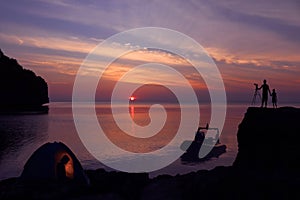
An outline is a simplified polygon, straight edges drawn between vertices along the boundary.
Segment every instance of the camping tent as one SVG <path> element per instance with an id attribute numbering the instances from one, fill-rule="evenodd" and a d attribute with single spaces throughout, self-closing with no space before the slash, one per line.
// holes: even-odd
<path id="1" fill-rule="evenodd" d="M 25 164 L 24 169 L 22 173 L 20 178 L 25 181 L 48 180 L 59 180 L 60 178 L 58 175 L 58 167 L 62 162 L 65 158 L 64 168 L 65 172 L 65 178 L 73 182 L 76 182 L 82 184 L 89 184 L 89 181 L 83 170 L 82 166 L 72 151 L 64 144 L 60 142 L 55 142 L 53 143 L 47 143 L 43 145 L 34 152 Z"/>

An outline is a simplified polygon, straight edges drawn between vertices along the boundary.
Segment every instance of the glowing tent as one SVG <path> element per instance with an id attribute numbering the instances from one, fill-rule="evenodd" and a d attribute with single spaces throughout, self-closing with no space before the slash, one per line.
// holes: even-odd
<path id="1" fill-rule="evenodd" d="M 21 175 L 21 180 L 29 181 L 42 180 L 61 180 L 63 179 L 82 184 L 89 184 L 89 181 L 83 170 L 82 166 L 72 151 L 64 144 L 60 142 L 55 142 L 53 143 L 47 143 L 43 145 L 34 152 L 28 160 L 25 165 L 23 171 Z M 61 172 L 63 169 L 63 173 Z"/>

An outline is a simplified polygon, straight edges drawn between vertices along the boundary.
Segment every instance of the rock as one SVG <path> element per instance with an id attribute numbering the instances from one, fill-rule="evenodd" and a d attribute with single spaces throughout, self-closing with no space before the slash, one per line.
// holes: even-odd
<path id="1" fill-rule="evenodd" d="M 38 76 L 33 72 L 29 70 L 25 69 L 14 59 L 8 57 L 0 50 L 0 92 L 1 96 L 0 101 L 0 111 L 5 112 L 23 110 L 27 111 L 30 110 L 40 109 L 45 112 L 45 108 L 41 108 L 42 105 L 49 102 L 48 91 L 48 87 L 46 82 L 42 77 Z"/>
<path id="2" fill-rule="evenodd" d="M 86 173 L 90 180 L 91 185 L 90 189 L 91 193 L 97 194 L 101 193 L 106 194 L 112 193 L 117 194 L 124 199 L 139 199 L 141 194 L 142 189 L 149 183 L 149 177 L 148 173 L 130 173 L 111 171 L 113 172 L 107 172 L 101 168 L 97 170 L 87 170 Z"/>
<path id="3" fill-rule="evenodd" d="M 238 141 L 238 153 L 235 161 L 234 166 L 242 168 L 256 168 L 258 169 L 284 171 L 289 170 L 297 171 L 300 167 L 300 149 L 299 151 L 300 128 L 299 124 L 300 120 L 300 109 L 289 107 L 284 107 L 276 109 L 265 109 L 250 107 L 247 111 L 244 118 L 239 127 L 237 135 Z"/>

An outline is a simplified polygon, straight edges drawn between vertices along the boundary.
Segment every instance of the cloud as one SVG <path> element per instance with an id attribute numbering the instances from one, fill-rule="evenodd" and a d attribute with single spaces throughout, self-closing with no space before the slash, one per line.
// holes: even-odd
<path id="1" fill-rule="evenodd" d="M 219 1 L 201 1 L 197 0 L 179 1 L 151 1 L 145 2 L 136 0 L 132 1 L 76 1 L 61 0 L 57 1 L 43 0 L 24 1 L 6 1 L 1 4 L 0 44 L 2 49 L 9 52 L 27 66 L 42 75 L 50 82 L 59 84 L 67 81 L 71 84 L 78 69 L 87 54 L 100 42 L 114 34 L 132 28 L 148 26 L 155 26 L 173 29 L 188 35 L 200 43 L 214 59 L 221 72 L 228 90 L 241 92 L 249 82 L 258 81 L 266 77 L 283 90 L 297 90 L 290 85 L 299 85 L 300 47 L 300 11 L 299 1 L 261 1 L 255 0 L 250 2 L 231 0 L 225 2 Z M 155 61 L 174 66 L 175 69 L 182 70 L 193 84 L 196 86 L 200 77 L 188 68 L 184 60 L 166 52 L 153 51 L 149 49 L 124 56 L 111 69 L 110 74 L 106 74 L 108 79 L 114 79 L 134 65 L 145 62 Z M 135 44 L 129 44 L 117 44 L 112 48 L 108 48 L 100 54 L 105 58 L 111 57 L 119 48 L 128 47 Z M 90 66 L 89 73 L 93 73 L 101 63 L 97 63 Z M 189 49 L 183 43 L 179 47 Z M 160 42 L 168 42 L 153 38 Z M 176 48 L 177 44 L 169 44 Z M 205 86 L 200 83 L 200 88 Z"/>
<path id="2" fill-rule="evenodd" d="M 265 10 L 260 8 L 261 12 L 254 12 L 248 13 L 241 9 L 231 8 L 214 4 L 214 7 L 219 16 L 226 18 L 228 20 L 241 24 L 245 25 L 249 28 L 261 29 L 263 31 L 268 31 L 278 35 L 284 39 L 299 43 L 300 42 L 300 38 L 298 34 L 300 31 L 300 26 L 299 19 L 298 22 L 293 18 L 292 23 L 288 23 L 290 19 L 287 19 L 285 16 L 283 19 L 279 16 L 284 16 L 288 13 L 293 13 L 292 6 L 288 11 L 281 8 L 280 12 L 278 9 L 278 5 L 276 5 L 276 9 L 269 4 L 268 9 L 264 8 L 269 11 L 269 15 L 263 15 L 259 14 Z M 298 18 L 300 15 L 298 11 Z"/>
<path id="3" fill-rule="evenodd" d="M 226 4 L 219 1 L 172 1 L 172 3 L 165 1 L 153 1 L 145 3 L 138 1 L 110 1 L 94 2 L 90 1 L 83 3 L 79 1 L 52 1 L 44 0 L 37 3 L 21 3 L 21 5 L 15 5 L 8 8 L 17 10 L 23 16 L 18 21 L 23 18 L 22 24 L 28 16 L 27 24 L 33 25 L 47 29 L 48 27 L 57 32 L 61 31 L 68 34 L 72 32 L 77 35 L 83 35 L 92 38 L 107 37 L 115 33 L 136 27 L 151 26 L 160 26 L 177 30 L 192 36 L 206 48 L 212 48 L 225 50 L 232 54 L 249 54 L 258 55 L 265 54 L 276 49 L 277 55 L 284 54 L 289 48 L 292 55 L 295 50 L 299 51 L 298 35 L 299 29 L 299 13 L 297 7 L 298 4 L 292 1 L 279 2 L 275 3 L 267 3 L 259 1 L 256 3 L 251 3 L 236 1 L 226 1 Z M 21 6 L 23 9 L 16 9 Z"/>
<path id="4" fill-rule="evenodd" d="M 37 36 L 33 37 L 27 36 L 11 35 L 0 33 L 0 40 L 3 42 L 10 43 L 27 46 L 39 48 L 43 48 L 56 50 L 60 50 L 72 52 L 88 53 L 90 51 L 95 47 L 95 42 L 84 41 L 84 42 L 77 39 L 78 38 L 71 37 L 67 38 L 51 37 L 39 37 Z"/>

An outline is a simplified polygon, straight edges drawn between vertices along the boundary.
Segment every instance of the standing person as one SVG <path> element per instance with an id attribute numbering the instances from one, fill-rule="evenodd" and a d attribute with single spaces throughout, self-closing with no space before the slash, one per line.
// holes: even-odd
<path id="1" fill-rule="evenodd" d="M 268 97 L 268 91 L 271 96 L 271 90 L 270 92 L 269 85 L 265 83 L 268 81 L 264 80 L 262 86 L 257 89 L 262 89 L 262 102 L 261 106 L 262 108 L 265 103 L 265 107 L 267 107 Z"/>
<path id="2" fill-rule="evenodd" d="M 272 91 L 271 97 L 272 95 L 272 98 L 273 108 L 277 108 L 277 94 L 274 88 Z"/>
<path id="3" fill-rule="evenodd" d="M 201 146 L 205 138 L 205 134 L 202 130 L 201 132 L 201 127 L 199 127 L 197 131 L 195 136 L 194 141 L 201 144 Z"/>

